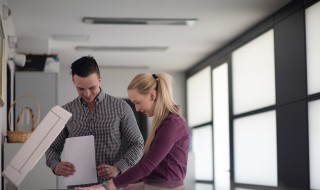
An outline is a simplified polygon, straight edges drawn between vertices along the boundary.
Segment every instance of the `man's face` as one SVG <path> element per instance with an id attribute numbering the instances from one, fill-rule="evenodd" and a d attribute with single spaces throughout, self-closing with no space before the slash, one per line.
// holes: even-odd
<path id="1" fill-rule="evenodd" d="M 94 101 L 96 96 L 99 94 L 100 90 L 100 85 L 101 79 L 96 73 L 92 73 L 87 77 L 81 77 L 77 75 L 74 75 L 73 77 L 73 81 L 79 95 L 80 96 L 81 96 L 86 103 L 90 103 Z"/>

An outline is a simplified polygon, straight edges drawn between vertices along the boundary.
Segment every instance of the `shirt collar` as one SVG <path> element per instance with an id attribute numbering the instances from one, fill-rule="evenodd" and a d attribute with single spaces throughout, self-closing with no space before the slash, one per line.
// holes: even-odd
<path id="1" fill-rule="evenodd" d="M 94 101 L 97 103 L 102 102 L 105 97 L 105 93 L 100 86 L 100 91 L 98 95 L 96 97 Z M 81 104 L 86 106 L 86 103 L 80 95 L 78 98 L 78 100 L 79 100 Z"/>

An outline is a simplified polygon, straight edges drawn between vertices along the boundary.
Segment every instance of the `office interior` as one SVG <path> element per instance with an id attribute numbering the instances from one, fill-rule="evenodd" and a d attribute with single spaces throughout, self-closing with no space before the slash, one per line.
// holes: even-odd
<path id="1" fill-rule="evenodd" d="M 235 39 L 220 49 L 185 71 L 177 71 L 169 72 L 174 78 L 174 84 L 173 95 L 182 109 L 192 133 L 189 159 L 188 172 L 186 180 L 187 188 L 193 190 L 227 190 L 231 189 L 240 190 L 254 189 L 271 190 L 295 190 L 320 189 L 320 154 L 318 150 L 320 146 L 320 120 L 318 114 L 320 110 L 320 77 L 318 73 L 320 58 L 318 51 L 320 42 L 319 34 L 320 2 L 316 0 L 300 0 L 291 2 L 264 20 L 240 35 Z M 52 82 L 53 91 L 39 92 L 44 94 L 38 98 L 40 102 L 44 102 L 54 94 L 52 101 L 43 110 L 43 114 L 55 105 L 62 105 L 77 96 L 70 77 L 69 70 L 65 69 L 55 73 L 38 73 L 44 81 L 49 75 L 48 83 Z M 136 70 L 110 69 L 101 69 L 101 75 L 106 77 L 100 87 L 120 98 L 126 98 L 126 86 L 135 74 L 142 72 L 158 72 L 145 69 Z M 6 145 L 5 138 L 7 123 L 8 97 L 13 100 L 15 96 L 13 79 L 14 71 L 3 72 L 5 89 L 10 89 L 9 96 L 5 97 L 4 106 L 0 108 L 1 119 L 1 171 L 5 168 L 3 161 L 7 154 L 15 155 L 13 150 L 8 153 L 4 150 Z M 57 188 L 62 188 L 59 184 L 59 180 L 53 174 L 48 174 L 48 180 L 43 185 L 49 184 Z M 12 35 L 11 24 L 3 21 L 4 36 Z M 41 160 L 34 169 L 46 173 L 51 172 Z M 33 79 L 34 87 L 30 87 L 35 91 L 39 91 L 39 85 L 44 89 L 49 84 L 38 84 L 39 79 Z M 22 81 L 29 75 L 34 76 L 34 72 L 26 72 L 16 75 Z M 5 41 L 5 61 L 9 55 L 8 41 Z M 32 170 L 26 181 L 36 177 Z M 15 66 L 4 64 L 5 71 Z M 150 122 L 148 120 L 143 128 L 147 130 Z M 2 189 L 4 189 L 4 179 L 1 179 Z M 21 83 L 21 89 L 27 84 Z"/>

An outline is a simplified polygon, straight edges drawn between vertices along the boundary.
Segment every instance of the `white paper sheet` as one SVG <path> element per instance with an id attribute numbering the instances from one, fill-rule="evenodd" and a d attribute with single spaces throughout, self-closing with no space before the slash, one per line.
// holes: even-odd
<path id="1" fill-rule="evenodd" d="M 93 183 L 97 183 L 97 175 L 95 159 L 94 136 L 90 135 L 91 136 L 87 136 L 75 137 L 66 139 L 65 147 L 64 148 L 65 160 L 74 164 L 76 170 L 74 174 L 67 177 L 63 177 L 63 182 L 64 186 L 77 185 Z"/>

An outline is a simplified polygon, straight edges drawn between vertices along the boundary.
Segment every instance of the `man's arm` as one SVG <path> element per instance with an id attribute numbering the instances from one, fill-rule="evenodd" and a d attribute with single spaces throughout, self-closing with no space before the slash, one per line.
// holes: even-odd
<path id="1" fill-rule="evenodd" d="M 143 154 L 144 142 L 142 135 L 137 124 L 136 119 L 132 110 L 130 106 L 124 101 L 123 102 L 123 110 L 120 124 L 120 128 L 122 137 L 128 144 L 128 148 L 121 159 L 116 163 L 115 162 L 115 166 L 117 166 L 121 173 L 125 172 L 128 169 L 138 163 L 141 158 Z"/>
<path id="2" fill-rule="evenodd" d="M 46 159 L 46 165 L 57 175 L 55 172 L 55 169 L 57 165 L 61 162 L 61 157 L 62 151 L 64 147 L 65 140 L 67 136 L 67 132 L 66 128 L 64 128 L 47 150 L 45 153 Z"/>

